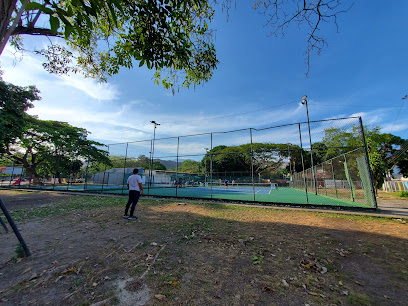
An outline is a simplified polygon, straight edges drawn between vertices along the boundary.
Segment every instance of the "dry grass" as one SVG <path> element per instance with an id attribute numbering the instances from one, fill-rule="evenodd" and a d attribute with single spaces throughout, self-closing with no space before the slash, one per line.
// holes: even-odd
<path id="1" fill-rule="evenodd" d="M 274 304 L 301 305 L 355 304 L 360 305 L 403 305 L 408 298 L 408 225 L 400 220 L 259 208 L 191 203 L 184 204 L 168 201 L 142 200 L 137 209 L 138 221 L 132 222 L 121 219 L 125 199 L 73 197 L 43 199 L 42 208 L 34 207 L 24 208 L 27 212 L 45 209 L 53 213 L 36 217 L 13 208 L 12 197 L 22 197 L 22 194 L 8 194 L 11 213 L 23 216 L 18 224 L 33 253 L 32 258 L 14 259 L 2 265 L 0 269 L 0 299 L 10 304 L 88 305 L 99 302 L 103 305 L 125 304 L 168 305 L 268 305 Z M 1 259 L 12 257 L 16 244 L 14 236 L 1 232 L 3 244 Z"/>

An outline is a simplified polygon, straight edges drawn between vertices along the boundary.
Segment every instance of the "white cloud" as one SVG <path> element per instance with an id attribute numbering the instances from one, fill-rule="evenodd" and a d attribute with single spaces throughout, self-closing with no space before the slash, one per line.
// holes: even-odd
<path id="1" fill-rule="evenodd" d="M 81 74 L 63 75 L 64 76 L 53 75 L 44 70 L 40 58 L 29 53 L 24 54 L 21 61 L 15 58 L 15 56 L 11 53 L 12 47 L 7 47 L 3 53 L 1 58 L 2 62 L 2 69 L 4 69 L 4 79 L 16 85 L 25 86 L 34 84 L 39 88 L 41 92 L 57 91 L 61 97 L 70 90 L 64 87 L 68 86 L 78 90 L 84 93 L 90 97 L 99 100 L 113 100 L 119 98 L 119 93 L 116 86 L 111 84 L 105 83 L 100 84 L 95 80 L 83 77 Z"/>

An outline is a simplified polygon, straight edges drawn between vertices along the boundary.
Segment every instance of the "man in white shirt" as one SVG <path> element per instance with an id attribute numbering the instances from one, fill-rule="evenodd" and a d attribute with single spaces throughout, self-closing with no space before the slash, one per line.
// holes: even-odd
<path id="1" fill-rule="evenodd" d="M 140 175 L 138 175 L 138 169 L 134 169 L 133 171 L 133 175 L 129 176 L 127 180 L 127 186 L 129 190 L 129 198 L 127 204 L 126 203 L 125 213 L 123 217 L 124 218 L 132 221 L 138 219 L 136 218 L 138 217 L 134 216 L 134 211 L 139 199 L 140 195 L 144 195 L 142 180 Z M 128 211 L 131 203 L 133 203 L 130 211 L 130 215 L 128 215 Z"/>

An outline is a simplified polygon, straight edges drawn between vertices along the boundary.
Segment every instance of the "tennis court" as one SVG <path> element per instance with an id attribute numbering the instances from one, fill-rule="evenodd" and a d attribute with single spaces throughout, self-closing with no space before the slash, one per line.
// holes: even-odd
<path id="1" fill-rule="evenodd" d="M 176 187 L 170 186 L 166 187 L 160 186 L 144 187 L 145 195 L 153 196 L 166 197 L 192 198 L 213 199 L 249 202 L 276 203 L 305 204 L 316 205 L 370 208 L 371 206 L 335 197 L 316 194 L 308 191 L 307 196 L 304 190 L 288 187 L 279 187 L 275 189 L 267 184 L 254 184 L 254 186 L 247 184 L 240 186 L 228 186 L 227 190 L 224 186 L 202 186 Z M 127 187 L 122 185 L 93 185 L 89 184 L 87 185 L 51 186 L 30 186 L 30 189 L 69 191 L 86 192 L 110 194 L 127 194 Z"/>

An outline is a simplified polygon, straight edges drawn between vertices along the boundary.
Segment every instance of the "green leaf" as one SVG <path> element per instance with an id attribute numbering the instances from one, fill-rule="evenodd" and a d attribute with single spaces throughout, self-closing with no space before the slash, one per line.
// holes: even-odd
<path id="1" fill-rule="evenodd" d="M 50 15 L 54 13 L 54 11 L 53 10 L 49 8 L 44 5 L 35 2 L 31 2 L 27 4 L 25 9 L 28 11 L 29 10 L 37 10 L 37 9 L 45 13 Z"/>
<path id="2" fill-rule="evenodd" d="M 53 16 L 50 16 L 50 23 L 51 31 L 55 34 L 57 34 L 57 31 L 60 25 L 60 22 L 58 18 Z"/>
<path id="3" fill-rule="evenodd" d="M 67 39 L 70 35 L 74 29 L 72 25 L 70 23 L 66 23 L 68 24 L 65 24 L 65 39 Z"/>
<path id="4" fill-rule="evenodd" d="M 139 67 L 142 67 L 144 65 L 145 61 L 143 60 L 141 60 L 139 64 Z"/>

